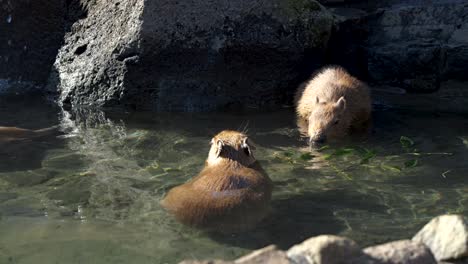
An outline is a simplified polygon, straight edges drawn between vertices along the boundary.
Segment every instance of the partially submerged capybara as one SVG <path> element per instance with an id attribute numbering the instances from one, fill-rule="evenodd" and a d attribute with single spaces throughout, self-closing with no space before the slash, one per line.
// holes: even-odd
<path id="1" fill-rule="evenodd" d="M 300 87 L 296 94 L 296 109 L 300 123 L 304 119 L 307 123 L 307 134 L 310 138 L 311 143 L 321 143 L 330 138 L 335 138 L 342 137 L 348 134 L 351 129 L 361 129 L 367 126 L 371 117 L 371 101 L 369 89 L 365 84 L 349 74 L 346 70 L 340 67 L 329 67 L 322 70 L 311 79 Z"/>
<path id="2" fill-rule="evenodd" d="M 167 210 L 174 214 L 177 219 L 187 225 L 201 227 L 220 232 L 242 231 L 252 227 L 265 217 L 268 211 L 272 188 L 272 182 L 253 155 L 254 147 L 246 134 L 235 131 L 225 130 L 216 135 L 211 142 L 211 148 L 205 166 L 199 174 L 186 183 L 171 189 L 161 203 Z"/>
<path id="3" fill-rule="evenodd" d="M 14 127 L 4 127 L 0 126 L 0 143 L 4 143 L 17 141 L 28 140 L 53 135 L 57 135 L 59 132 L 57 126 L 37 130 L 33 130 Z"/>

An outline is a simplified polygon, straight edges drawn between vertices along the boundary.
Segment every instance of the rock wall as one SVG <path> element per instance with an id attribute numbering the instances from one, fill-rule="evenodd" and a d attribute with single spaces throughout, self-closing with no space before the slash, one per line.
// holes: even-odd
<path id="1" fill-rule="evenodd" d="M 0 90 L 4 89 L 17 83 L 27 82 L 33 85 L 44 85 L 48 78 L 50 71 L 52 65 L 63 40 L 66 5 L 64 0 L 0 0 Z"/>
<path id="2" fill-rule="evenodd" d="M 60 99 L 64 104 L 77 105 L 95 105 L 108 107 L 123 106 L 127 108 L 164 111 L 206 111 L 220 109 L 254 108 L 281 105 L 293 92 L 292 87 L 298 83 L 298 65 L 317 67 L 323 63 L 323 54 L 328 42 L 333 22 L 331 14 L 314 0 L 269 1 L 265 0 L 247 1 L 232 1 L 222 0 L 181 2 L 132 0 L 128 1 L 113 1 L 95 4 L 91 7 L 87 17 L 74 25 L 58 55 L 55 65 L 56 74 L 51 84 L 57 84 L 61 95 Z"/>
<path id="3" fill-rule="evenodd" d="M 328 62 L 339 64 L 348 68 L 356 75 L 370 83 L 373 90 L 374 103 L 412 110 L 460 112 L 464 113 L 468 112 L 468 80 L 467 76 L 468 22 L 468 2 L 458 0 L 415 0 L 407 1 L 397 0 L 375 1 L 344 0 L 340 1 L 324 0 L 323 2 L 336 17 L 336 29 L 328 48 L 330 56 Z"/>
<path id="4" fill-rule="evenodd" d="M 369 73 L 371 81 L 380 82 L 388 82 L 402 87 L 411 92 L 432 92 L 440 89 L 440 82 L 449 79 L 462 79 L 467 80 L 466 67 L 468 60 L 468 3 L 456 2 L 428 5 L 406 6 L 397 6 L 375 12 L 371 17 L 369 23 L 370 29 L 368 42 L 369 52 Z"/>
<path id="5" fill-rule="evenodd" d="M 391 0 L 379 1 L 345 0 L 316 0 L 275 0 L 235 1 L 221 0 L 175 2 L 166 0 L 111 0 L 107 1 L 85 0 L 0 0 L 0 46 L 0 89 L 11 88 L 11 84 L 27 82 L 42 87 L 48 82 L 46 91 L 60 95 L 58 101 L 66 106 L 86 105 L 157 111 L 203 111 L 277 108 L 290 103 L 296 86 L 318 68 L 326 64 L 338 64 L 372 85 L 376 102 L 413 109 L 429 108 L 433 105 L 439 105 L 435 110 L 467 112 L 468 78 L 466 74 L 468 58 L 468 2 L 460 0 Z"/>
<path id="6" fill-rule="evenodd" d="M 139 30 L 141 26 L 141 18 L 144 0 L 136 0 L 124 1 L 113 0 L 109 1 L 86 1 L 87 11 L 87 16 L 73 24 L 70 31 L 65 36 L 64 44 L 59 51 L 49 82 L 49 90 L 58 89 L 60 96 L 59 100 L 64 104 L 110 106 L 114 104 L 118 104 L 124 93 L 124 79 L 128 64 L 135 62 L 138 57 L 134 56 L 133 52 L 139 44 Z"/>

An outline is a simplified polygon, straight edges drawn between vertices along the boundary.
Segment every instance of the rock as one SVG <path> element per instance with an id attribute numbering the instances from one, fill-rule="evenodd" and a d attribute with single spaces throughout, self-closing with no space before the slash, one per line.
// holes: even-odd
<path id="1" fill-rule="evenodd" d="M 368 40 L 369 72 L 369 77 L 372 82 L 394 84 L 405 88 L 409 91 L 426 93 L 438 90 L 440 81 L 452 78 L 463 80 L 467 79 L 465 66 L 468 61 L 468 39 L 465 34 L 466 30 L 468 5 L 460 1 L 438 1 L 432 4 L 424 4 L 414 1 L 410 3 L 401 1 L 388 1 L 393 3 L 385 8 L 377 10 L 369 16 L 369 36 Z"/>
<path id="2" fill-rule="evenodd" d="M 443 260 L 456 259 L 468 256 L 468 224 L 466 219 L 460 215 L 443 215 L 433 219 L 420 230 L 412 239 L 414 241 L 423 243 L 430 248 L 437 260 Z"/>
<path id="3" fill-rule="evenodd" d="M 210 260 L 206 261 L 190 260 L 185 260 L 179 263 L 180 264 L 234 264 L 234 262 L 230 262 L 219 260 Z"/>
<path id="4" fill-rule="evenodd" d="M 277 247 L 273 245 L 266 247 L 255 251 L 234 261 L 230 262 L 219 260 L 202 261 L 186 260 L 179 263 L 181 264 L 262 264 L 266 263 L 271 264 L 291 264 L 287 257 L 285 252 L 277 249 Z"/>
<path id="5" fill-rule="evenodd" d="M 57 89 L 61 93 L 60 99 L 65 105 L 69 103 L 87 105 L 91 104 L 96 105 L 112 104 L 118 102 L 123 97 L 124 75 L 127 70 L 127 65 L 138 60 L 136 49 L 138 42 L 138 36 L 142 21 L 140 19 L 143 12 L 143 0 L 134 0 L 122 1 L 118 0 L 104 1 L 90 1 L 84 1 L 87 9 L 87 16 L 73 24 L 69 33 L 65 37 L 65 42 L 58 54 L 49 81 L 49 90 Z"/>
<path id="6" fill-rule="evenodd" d="M 468 264 L 468 259 L 463 259 L 465 260 L 457 260 L 445 261 L 441 261 L 436 264 Z"/>
<path id="7" fill-rule="evenodd" d="M 364 10 L 355 8 L 331 8 L 330 11 L 334 14 L 336 22 L 328 45 L 327 54 L 327 60 L 329 64 L 339 65 L 347 69 L 352 75 L 357 77 L 362 80 L 367 79 L 368 71 L 368 61 L 366 48 L 366 44 L 368 37 L 368 23 L 367 18 L 368 14 Z"/>
<path id="8" fill-rule="evenodd" d="M 323 235 L 311 238 L 298 245 L 294 246 L 287 251 L 287 255 L 295 264 L 322 264 L 347 263 L 348 260 L 355 258 L 361 255 L 361 251 L 356 243 L 349 239 L 331 235 Z"/>
<path id="9" fill-rule="evenodd" d="M 51 67 L 62 42 L 65 31 L 64 25 L 66 9 L 66 5 L 64 0 L 16 0 L 12 1 L 0 1 L 0 91 L 5 90 L 14 89 L 17 84 L 23 87 L 14 90 L 20 91 L 26 88 L 32 89 L 37 85 L 44 85 L 48 78 Z"/>
<path id="10" fill-rule="evenodd" d="M 352 263 L 361 264 L 426 264 L 437 263 L 429 249 L 424 244 L 411 241 L 412 240 L 402 240 L 400 241 L 396 241 L 380 245 L 366 248 L 363 250 L 365 255 L 353 261 Z"/>
<path id="11" fill-rule="evenodd" d="M 285 252 L 280 250 L 276 246 L 272 245 L 261 249 L 257 250 L 249 254 L 234 261 L 235 264 L 261 264 L 265 263 L 274 264 L 289 264 L 290 262 Z"/>
<path id="12" fill-rule="evenodd" d="M 304 66 L 309 74 L 322 63 L 333 23 L 333 16 L 315 0 L 294 1 L 244 0 L 239 1 L 219 0 L 183 2 L 177 1 L 110 0 L 105 2 L 94 1 L 87 5 L 87 17 L 76 22 L 65 38 L 65 44 L 59 51 L 50 80 L 50 88 L 57 86 L 60 93 L 60 101 L 67 105 L 94 105 L 106 107 L 120 107 L 166 111 L 207 111 L 219 109 L 254 108 L 269 106 L 278 108 L 287 98 L 291 98 L 298 81 L 298 65 Z"/>

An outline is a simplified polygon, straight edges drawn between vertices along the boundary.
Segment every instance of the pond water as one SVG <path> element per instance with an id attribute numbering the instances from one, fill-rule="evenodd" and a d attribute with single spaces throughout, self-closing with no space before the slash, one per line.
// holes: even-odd
<path id="1" fill-rule="evenodd" d="M 58 137 L 48 137 L 0 146 L 0 263 L 56 263 L 176 263 L 181 260 L 214 258 L 233 259 L 252 250 L 274 243 L 284 249 L 311 236 L 322 234 L 333 234 L 351 237 L 362 246 L 410 237 L 431 218 L 444 213 L 468 214 L 468 119 L 462 116 L 375 109 L 373 133 L 366 138 L 359 137 L 311 150 L 299 135 L 292 108 L 270 113 L 211 114 L 107 113 L 91 110 L 82 110 L 69 113 L 37 101 L 24 99 L 18 102 L 0 102 L 1 126 L 40 128 L 59 124 L 68 134 Z M 255 155 L 274 182 L 271 215 L 257 228 L 249 232 L 236 234 L 210 234 L 181 225 L 161 208 L 159 201 L 170 188 L 186 181 L 200 170 L 207 155 L 211 136 L 224 129 L 246 129 L 257 146 Z"/>

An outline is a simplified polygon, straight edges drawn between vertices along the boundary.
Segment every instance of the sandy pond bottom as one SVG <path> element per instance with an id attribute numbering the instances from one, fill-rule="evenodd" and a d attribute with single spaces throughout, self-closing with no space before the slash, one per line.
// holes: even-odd
<path id="1" fill-rule="evenodd" d="M 293 110 L 287 110 L 266 114 L 108 114 L 96 111 L 67 112 L 33 101 L 0 104 L 1 125 L 39 128 L 59 124 L 70 134 L 61 138 L 52 137 L 0 146 L 0 263 L 175 263 L 185 258 L 195 259 L 216 258 L 233 259 L 251 250 L 270 244 L 286 248 L 311 236 L 327 233 L 348 236 L 363 246 L 411 236 L 432 217 L 446 213 L 468 214 L 468 119 L 462 116 L 423 114 L 381 109 L 375 111 L 373 133 L 367 138 L 356 138 L 311 150 L 297 132 Z M 168 189 L 189 179 L 201 169 L 209 148 L 209 140 L 216 132 L 227 129 L 248 129 L 248 134 L 258 146 L 255 155 L 275 183 L 271 216 L 256 229 L 246 233 L 214 235 L 180 225 L 160 207 L 159 202 Z"/>

